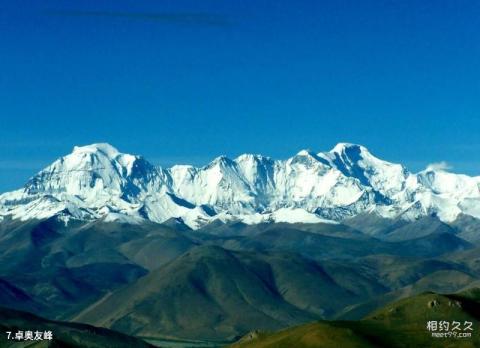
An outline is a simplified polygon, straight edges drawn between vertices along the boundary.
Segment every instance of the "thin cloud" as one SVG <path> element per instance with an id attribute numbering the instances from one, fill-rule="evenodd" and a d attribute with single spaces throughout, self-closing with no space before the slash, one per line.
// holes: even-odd
<path id="1" fill-rule="evenodd" d="M 447 163 L 448 162 L 442 161 L 441 162 L 437 162 L 429 164 L 428 164 L 426 169 L 430 171 L 447 171 L 452 169 L 452 166 Z"/>
<path id="2" fill-rule="evenodd" d="M 72 10 L 49 10 L 44 14 L 56 16 L 75 17 L 121 18 L 137 20 L 170 23 L 187 24 L 224 27 L 229 26 L 231 24 L 227 17 L 223 15 L 208 13 L 169 12 L 155 13 L 130 12 L 114 11 L 94 11 Z"/>

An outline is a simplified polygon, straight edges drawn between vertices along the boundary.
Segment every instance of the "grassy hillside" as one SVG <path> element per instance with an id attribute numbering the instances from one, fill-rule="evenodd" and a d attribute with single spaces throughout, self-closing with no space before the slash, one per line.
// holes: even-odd
<path id="1" fill-rule="evenodd" d="M 211 339 L 232 337 L 250 330 L 252 324 L 267 329 L 275 329 L 318 318 L 312 311 L 320 311 L 320 297 L 313 292 L 296 295 L 294 286 L 301 287 L 302 282 L 299 278 L 285 285 L 286 290 L 290 284 L 291 302 L 299 301 L 298 307 L 285 300 L 275 282 L 277 270 L 281 265 L 282 259 L 266 261 L 259 257 L 244 253 L 235 253 L 216 246 L 195 248 L 169 264 L 152 272 L 135 283 L 120 290 L 105 298 L 74 320 L 112 328 L 124 332 L 139 334 L 146 336 L 165 335 L 187 338 L 207 338 Z M 324 293 L 331 293 L 331 287 L 340 292 L 341 288 L 335 286 L 314 264 L 309 266 L 310 262 L 298 257 L 289 259 L 292 265 L 296 262 L 301 263 L 298 267 L 304 271 L 297 276 L 307 278 L 325 288 Z M 318 306 L 309 311 L 300 308 L 308 298 Z"/>
<path id="2" fill-rule="evenodd" d="M 225 239 L 218 244 L 228 249 L 262 252 L 270 250 L 296 252 L 313 259 L 321 260 L 335 258 L 349 259 L 375 254 L 385 254 L 420 258 L 440 256 L 444 254 L 474 248 L 469 242 L 457 237 L 452 233 L 442 232 L 429 234 L 418 238 L 399 241 L 384 241 L 364 235 L 341 232 L 337 235 L 333 233 L 328 234 L 324 231 L 319 231 L 300 229 L 294 225 L 276 224 L 248 236 L 237 236 L 237 238 Z"/>
<path id="3" fill-rule="evenodd" d="M 246 225 L 238 222 L 213 224 L 198 231 L 192 231 L 178 226 L 178 221 L 170 221 L 169 226 L 150 223 L 135 225 L 97 221 L 84 223 L 74 221 L 67 226 L 54 219 L 21 222 L 7 221 L 0 223 L 0 306 L 38 313 L 50 319 L 78 321 L 113 329 L 132 335 L 145 335 L 150 337 L 229 341 L 254 329 L 275 330 L 316 320 L 358 319 L 390 302 L 426 291 L 455 292 L 478 285 L 480 274 L 478 247 L 459 238 L 457 228 L 454 232 L 433 218 L 408 223 L 404 221 L 377 221 L 383 230 L 374 237 L 355 228 L 339 224 L 273 224 Z M 399 231 L 406 236 L 405 240 L 392 237 Z"/>
<path id="4" fill-rule="evenodd" d="M 480 347 L 479 321 L 480 317 L 480 289 L 475 289 L 456 295 L 441 295 L 433 293 L 426 293 L 405 299 L 388 305 L 374 312 L 362 320 L 358 321 L 321 321 L 287 329 L 274 333 L 257 333 L 248 335 L 231 347 L 238 348 L 247 347 L 251 348 L 314 347 L 319 348 L 340 347 L 344 348 L 355 347 L 382 347 L 389 348 L 430 347 L 434 348 L 441 347 Z M 466 338 L 433 338 L 431 332 L 426 329 L 428 321 L 449 321 L 451 326 L 453 321 L 461 322 L 460 332 L 471 332 L 473 336 Z M 473 331 L 463 330 L 465 321 L 472 322 Z"/>
<path id="5" fill-rule="evenodd" d="M 169 261 L 182 254 L 195 244 L 179 232 L 159 224 L 147 223 L 140 225 L 95 222 L 87 223 L 72 222 L 67 226 L 53 218 L 42 221 L 14 222 L 0 222 L 0 306 L 22 310 L 30 310 L 52 319 L 64 320 L 82 310 L 109 292 L 126 284 L 133 282 L 149 270 Z"/>
<path id="6" fill-rule="evenodd" d="M 254 329 L 273 330 L 318 319 L 333 319 L 342 314 L 351 319 L 357 319 L 391 301 L 429 290 L 443 292 L 458 291 L 478 279 L 477 274 L 472 274 L 461 264 L 439 260 L 387 255 L 373 255 L 355 259 L 313 260 L 285 249 L 300 250 L 327 249 L 321 242 L 344 239 L 342 244 L 353 245 L 367 252 L 370 240 L 364 246 L 357 240 L 335 238 L 304 231 L 288 231 L 268 230 L 274 238 L 269 240 L 270 249 L 259 251 L 235 251 L 212 245 L 199 246 L 154 270 L 134 283 L 110 293 L 73 318 L 77 321 L 110 328 L 130 334 L 152 336 L 156 335 L 197 339 L 230 339 Z M 422 238 L 418 240 L 395 243 L 379 242 L 382 247 L 398 244 L 416 249 L 423 245 L 428 249 L 432 240 L 437 242 L 445 237 L 448 242 L 453 235 L 441 234 Z M 266 232 L 261 232 L 251 238 L 244 238 L 250 242 L 258 237 L 264 238 Z M 327 253 L 333 253 L 337 248 L 333 247 Z M 445 248 L 442 241 L 439 249 Z"/>

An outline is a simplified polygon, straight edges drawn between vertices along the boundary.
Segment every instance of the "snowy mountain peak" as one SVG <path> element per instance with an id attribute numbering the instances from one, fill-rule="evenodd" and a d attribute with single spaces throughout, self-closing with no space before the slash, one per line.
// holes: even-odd
<path id="1" fill-rule="evenodd" d="M 71 195 L 87 201 L 93 201 L 102 196 L 107 197 L 130 195 L 139 190 L 136 186 L 141 185 L 152 177 L 152 173 L 156 174 L 157 169 L 141 157 L 121 153 L 111 145 L 103 143 L 78 147 L 74 147 L 73 152 L 58 159 L 30 179 L 24 189 L 27 194 L 60 194 Z"/>
<path id="2" fill-rule="evenodd" d="M 55 215 L 63 218 L 116 220 L 137 222 L 146 219 L 161 223 L 171 218 L 180 219 L 195 229 L 216 219 L 239 220 L 249 223 L 272 221 L 288 221 L 305 222 L 338 221 L 364 212 L 375 213 L 385 217 L 412 219 L 433 213 L 445 221 L 451 221 L 461 214 L 480 218 L 480 178 L 450 173 L 443 168 L 437 171 L 432 168 L 417 174 L 410 173 L 402 165 L 388 162 L 375 157 L 364 146 L 340 142 L 331 151 L 315 153 L 309 150 L 303 150 L 287 160 L 275 160 L 260 155 L 244 154 L 233 160 L 221 155 L 204 167 L 180 166 L 164 169 L 154 166 L 142 157 L 122 153 L 109 144 L 101 143 L 74 148 L 72 153 L 58 159 L 30 179 L 23 189 L 0 195 L 0 219 L 9 216 L 15 219 L 44 218 Z"/>
<path id="3" fill-rule="evenodd" d="M 309 149 L 304 149 L 300 151 L 295 155 L 298 156 L 317 156 Z"/>
<path id="4" fill-rule="evenodd" d="M 119 155 L 120 154 L 118 150 L 114 147 L 111 145 L 107 143 L 94 143 L 96 144 L 92 144 L 84 146 L 74 146 L 72 154 L 94 153 L 98 153 L 99 152 L 112 159 Z"/>
<path id="5" fill-rule="evenodd" d="M 204 168 L 218 166 L 223 167 L 230 166 L 234 165 L 234 161 L 229 158 L 226 156 L 222 155 L 217 157 Z"/>
<path id="6" fill-rule="evenodd" d="M 102 163 L 105 168 L 105 162 L 108 161 L 115 163 L 118 168 L 125 172 L 124 174 L 129 175 L 131 172 L 135 162 L 142 157 L 121 153 L 113 146 L 107 143 L 97 143 L 84 146 L 75 146 L 72 153 L 64 158 L 69 158 L 72 164 L 75 163 L 76 158 L 78 164 L 85 163 L 89 161 L 92 162 Z"/>
<path id="7" fill-rule="evenodd" d="M 248 162 L 252 163 L 257 162 L 266 162 L 266 161 L 270 162 L 274 161 L 269 157 L 258 154 L 243 154 L 239 156 L 233 160 L 237 163 Z"/>
<path id="8" fill-rule="evenodd" d="M 365 147 L 361 145 L 357 144 L 344 142 L 341 142 L 337 144 L 328 152 L 333 153 L 342 154 L 355 153 L 360 153 L 369 154 L 369 150 Z"/>
<path id="9" fill-rule="evenodd" d="M 300 151 L 294 156 L 287 160 L 286 165 L 302 165 L 306 167 L 331 167 L 331 163 L 329 161 L 310 150 L 305 149 Z"/>

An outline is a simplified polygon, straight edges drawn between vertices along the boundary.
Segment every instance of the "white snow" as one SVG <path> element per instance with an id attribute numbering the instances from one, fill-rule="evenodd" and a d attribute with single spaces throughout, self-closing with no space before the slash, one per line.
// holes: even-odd
<path id="1" fill-rule="evenodd" d="M 70 218 L 89 220 L 99 219 L 137 223 L 146 219 L 156 222 L 162 222 L 177 217 L 194 229 L 216 220 L 227 221 L 241 221 L 250 224 L 272 221 L 282 222 L 331 223 L 364 212 L 368 212 L 391 218 L 414 219 L 424 215 L 435 214 L 444 221 L 454 221 L 460 213 L 480 218 L 480 178 L 450 173 L 443 167 L 437 170 L 430 168 L 417 174 L 408 172 L 402 165 L 388 162 L 375 157 L 363 146 L 341 142 L 330 151 L 317 153 L 305 149 L 286 160 L 275 160 L 261 155 L 245 154 L 231 160 L 224 156 L 218 157 L 209 164 L 201 168 L 185 165 L 176 165 L 169 169 L 156 168 L 141 157 L 122 153 L 108 144 L 95 144 L 74 148 L 72 153 L 60 158 L 34 176 L 22 189 L 0 195 L 0 220 L 8 216 L 22 220 L 46 218 L 60 214 L 66 221 Z"/>
<path id="2" fill-rule="evenodd" d="M 323 223 L 336 224 L 337 222 L 321 218 L 317 215 L 313 213 L 309 213 L 309 212 L 303 209 L 297 208 L 281 208 L 272 213 L 271 216 L 272 220 L 276 222 L 297 223 Z"/>

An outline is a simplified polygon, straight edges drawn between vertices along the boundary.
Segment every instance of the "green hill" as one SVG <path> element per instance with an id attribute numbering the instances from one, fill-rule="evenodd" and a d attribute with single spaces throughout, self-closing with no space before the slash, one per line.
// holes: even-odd
<path id="1" fill-rule="evenodd" d="M 456 348 L 479 347 L 480 343 L 479 323 L 480 319 L 480 289 L 474 289 L 460 294 L 448 295 L 443 295 L 432 293 L 426 293 L 398 301 L 379 309 L 360 321 L 322 321 L 299 326 L 272 333 L 257 333 L 248 335 L 231 347 L 238 348 L 247 347 L 251 348 L 314 347 L 321 348 L 340 347 L 344 348 L 355 347 L 383 347 L 387 348 L 436 347 Z M 439 333 L 445 332 L 438 329 L 441 321 L 449 322 L 451 332 L 458 332 L 471 333 L 471 337 L 464 337 L 460 338 L 450 337 L 444 338 L 432 337 L 432 332 Z M 426 330 L 429 322 L 437 322 L 437 331 Z M 465 322 L 472 322 L 472 331 L 465 330 Z M 460 323 L 460 330 L 453 330 L 453 321 Z"/>
<path id="2" fill-rule="evenodd" d="M 170 226 L 148 223 L 133 225 L 99 221 L 87 223 L 73 222 L 67 226 L 53 218 L 42 221 L 12 222 L 0 222 L 0 306 L 39 314 L 50 319 L 82 322 L 123 332 L 128 335 L 140 335 L 156 338 L 229 341 L 256 329 L 273 331 L 318 320 L 359 320 L 372 311 L 394 301 L 424 292 L 452 293 L 477 285 L 480 277 L 479 247 L 465 241 L 434 219 L 424 220 L 409 224 L 414 229 L 432 225 L 431 233 L 414 239 L 384 241 L 344 225 L 308 224 L 274 224 L 246 225 L 241 223 L 215 224 L 198 231 L 186 231 L 173 220 Z M 396 229 L 408 226 L 394 223 Z M 383 238 L 394 233 L 383 233 Z"/>
<path id="3" fill-rule="evenodd" d="M 324 294 L 331 294 L 333 290 L 340 293 L 342 289 L 336 286 L 315 264 L 301 258 L 278 259 L 228 251 L 219 247 L 197 247 L 174 261 L 150 273 L 134 284 L 123 288 L 106 297 L 77 317 L 75 321 L 90 323 L 94 325 L 109 327 L 119 331 L 146 336 L 166 335 L 185 338 L 222 339 L 239 335 L 249 331 L 252 325 L 274 330 L 283 327 L 314 320 L 319 317 L 313 313 L 321 310 L 320 304 L 328 305 L 326 301 L 321 302 L 318 293 L 297 293 L 304 290 L 301 286 L 302 282 L 316 281 L 319 286 L 324 285 Z M 280 275 L 274 276 L 283 263 L 293 264 L 291 269 L 296 266 L 295 262 L 301 263 L 297 267 L 303 271 L 295 280 L 289 282 L 288 275 L 279 270 Z M 282 296 L 274 279 L 285 283 L 284 288 L 291 290 L 289 296 Z M 308 306 L 304 299 L 309 299 L 308 303 L 318 303 L 319 308 L 298 308 Z M 345 292 L 340 296 L 348 296 Z M 310 266 L 309 272 L 304 271 Z"/>

